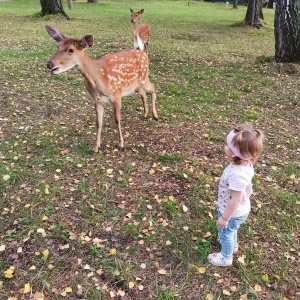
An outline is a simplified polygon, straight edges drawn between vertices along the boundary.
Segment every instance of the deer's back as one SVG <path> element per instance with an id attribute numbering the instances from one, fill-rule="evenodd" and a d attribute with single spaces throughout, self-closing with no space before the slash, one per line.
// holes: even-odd
<path id="1" fill-rule="evenodd" d="M 151 31 L 150 27 L 146 24 L 142 24 L 138 25 L 138 31 L 139 35 L 142 40 L 142 41 L 146 42 L 148 41 L 150 37 Z"/>
<path id="2" fill-rule="evenodd" d="M 148 56 L 144 52 L 139 50 L 131 49 L 132 50 L 121 51 L 114 53 L 104 55 L 96 59 L 99 70 L 99 81 L 98 88 L 100 91 L 102 93 L 109 96 L 115 93 L 121 93 L 121 96 L 127 95 L 134 92 L 139 86 L 147 81 L 148 77 Z"/>

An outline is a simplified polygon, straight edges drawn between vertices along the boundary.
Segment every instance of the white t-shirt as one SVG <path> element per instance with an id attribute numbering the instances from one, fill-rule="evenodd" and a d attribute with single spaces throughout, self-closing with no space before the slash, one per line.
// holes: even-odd
<path id="1" fill-rule="evenodd" d="M 254 169 L 252 164 L 249 160 L 250 165 L 246 166 L 242 165 L 237 165 L 230 163 L 224 170 L 222 175 L 220 179 L 218 193 L 218 206 L 222 215 L 225 210 L 230 199 L 230 190 L 238 191 L 242 191 L 243 193 L 242 201 L 232 217 L 237 217 L 242 216 L 250 212 L 251 207 L 250 202 L 250 197 L 252 193 L 252 184 L 251 182 L 254 175 Z"/>

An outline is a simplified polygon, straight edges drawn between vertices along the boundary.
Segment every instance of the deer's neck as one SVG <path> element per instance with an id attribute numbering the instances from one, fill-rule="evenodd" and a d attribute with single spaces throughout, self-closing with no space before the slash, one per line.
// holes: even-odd
<path id="1" fill-rule="evenodd" d="M 81 73 L 87 81 L 95 81 L 99 72 L 99 68 L 98 67 L 99 63 L 97 59 L 93 59 L 89 57 L 86 53 L 83 53 L 81 61 L 78 67 Z"/>
<path id="2" fill-rule="evenodd" d="M 134 33 L 138 33 L 138 28 L 139 26 L 137 22 L 133 24 L 133 29 Z"/>

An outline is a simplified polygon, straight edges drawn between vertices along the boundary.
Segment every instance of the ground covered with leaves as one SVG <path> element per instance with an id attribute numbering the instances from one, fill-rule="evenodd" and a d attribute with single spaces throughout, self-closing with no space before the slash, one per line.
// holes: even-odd
<path id="1" fill-rule="evenodd" d="M 186 1 L 153 1 L 146 3 L 144 20 L 151 24 L 152 32 L 150 47 L 150 79 L 156 85 L 159 120 L 143 119 L 142 102 L 136 95 L 123 98 L 122 121 L 126 149 L 122 152 L 117 151 L 117 132 L 112 107 L 106 108 L 101 148 L 98 154 L 91 153 L 96 132 L 94 107 L 83 87 L 82 79 L 76 68 L 56 77 L 46 72 L 45 64 L 55 51 L 56 43 L 47 36 L 43 27 L 46 22 L 75 37 L 93 32 L 97 41 L 89 56 L 131 47 L 130 15 L 127 1 L 105 1 L 91 7 L 80 1 L 74 2 L 73 21 L 52 17 L 46 20 L 33 16 L 40 8 L 34 1 L 22 1 L 16 8 L 13 1 L 3 3 L 0 39 L 1 68 L 0 85 L 0 299 L 123 299 L 243 299 L 299 299 L 299 281 L 300 151 L 299 75 L 297 65 L 279 65 L 272 61 L 274 42 L 271 9 L 265 12 L 265 28 L 260 31 L 236 25 L 244 18 L 245 8 L 230 12 L 224 5 L 191 1 L 188 7 Z M 224 138 L 234 125 L 248 121 L 265 133 L 264 153 L 255 166 L 254 189 L 251 216 L 240 230 L 239 251 L 231 268 L 211 267 L 206 258 L 209 253 L 218 251 L 215 207 L 219 177 L 227 163 L 224 154 Z M 89 22 L 91 14 L 95 19 L 94 25 Z M 10 39 L 5 33 L 10 28 Z"/>

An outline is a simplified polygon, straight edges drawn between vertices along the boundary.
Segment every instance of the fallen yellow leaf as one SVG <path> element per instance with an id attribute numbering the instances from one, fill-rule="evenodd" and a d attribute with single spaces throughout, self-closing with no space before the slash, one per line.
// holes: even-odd
<path id="1" fill-rule="evenodd" d="M 107 169 L 107 174 L 109 175 L 113 173 L 113 169 Z"/>
<path id="2" fill-rule="evenodd" d="M 206 299 L 207 300 L 213 300 L 214 298 L 215 297 L 211 294 L 207 294 Z"/>
<path id="3" fill-rule="evenodd" d="M 49 194 L 49 186 L 47 183 L 45 186 L 45 191 L 44 192 L 45 194 Z"/>
<path id="4" fill-rule="evenodd" d="M 4 277 L 9 279 L 13 277 L 13 272 L 15 271 L 11 268 L 10 268 L 5 271 L 4 272 Z"/>
<path id="5" fill-rule="evenodd" d="M 260 285 L 256 284 L 254 288 L 255 292 L 261 292 L 261 290 L 262 290 Z"/>
<path id="6" fill-rule="evenodd" d="M 230 290 L 233 292 L 237 291 L 237 287 L 235 286 L 230 286 Z"/>
<path id="7" fill-rule="evenodd" d="M 167 271 L 163 269 L 159 269 L 161 270 L 158 270 L 158 273 L 163 275 L 167 274 Z"/>
<path id="8" fill-rule="evenodd" d="M 96 273 L 99 275 L 103 274 L 103 270 L 101 268 L 97 270 L 96 269 Z"/>
<path id="9" fill-rule="evenodd" d="M 29 283 L 25 284 L 23 293 L 26 294 L 30 292 L 31 292 L 31 287 Z"/>
<path id="10" fill-rule="evenodd" d="M 33 299 L 38 300 L 43 300 L 44 298 L 44 294 L 41 292 L 36 292 L 34 295 Z"/>
<path id="11" fill-rule="evenodd" d="M 119 290 L 118 289 L 117 295 L 120 295 L 118 296 L 124 297 L 125 295 L 125 291 Z"/>
<path id="12" fill-rule="evenodd" d="M 70 287 L 66 287 L 65 290 L 66 293 L 71 293 L 72 292 L 72 288 Z"/>
<path id="13" fill-rule="evenodd" d="M 203 274 L 207 271 L 206 270 L 205 267 L 201 267 L 199 268 L 198 269 L 198 273 Z"/>
<path id="14" fill-rule="evenodd" d="M 262 276 L 263 281 L 268 282 L 269 278 L 268 280 L 268 274 L 266 274 Z"/>
<path id="15" fill-rule="evenodd" d="M 116 249 L 112 248 L 111 250 L 110 248 L 110 255 L 116 255 Z"/>
<path id="16" fill-rule="evenodd" d="M 43 259 L 46 261 L 49 255 L 49 250 L 47 249 L 42 252 L 43 256 Z"/>
<path id="17" fill-rule="evenodd" d="M 244 255 L 242 255 L 242 256 L 238 258 L 238 261 L 242 264 L 244 265 L 245 264 L 245 260 L 246 256 Z"/>
<path id="18" fill-rule="evenodd" d="M 211 232 L 205 232 L 207 233 L 203 236 L 206 238 L 211 236 L 212 235 Z"/>
<path id="19" fill-rule="evenodd" d="M 129 282 L 129 284 L 128 284 L 130 289 L 134 287 L 135 286 L 134 282 Z"/>

